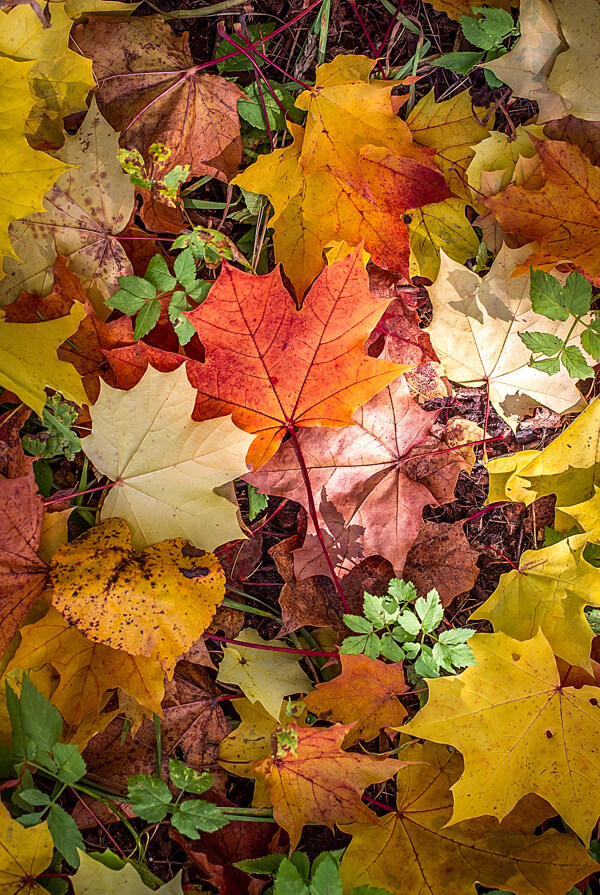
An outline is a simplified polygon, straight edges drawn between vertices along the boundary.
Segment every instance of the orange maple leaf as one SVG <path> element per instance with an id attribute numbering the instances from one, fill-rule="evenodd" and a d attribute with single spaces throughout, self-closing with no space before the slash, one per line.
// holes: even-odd
<path id="1" fill-rule="evenodd" d="M 253 764 L 253 770 L 264 777 L 273 805 L 273 814 L 278 824 L 289 833 L 291 851 L 296 848 L 304 825 L 310 821 L 331 827 L 335 824 L 355 821 L 377 823 L 377 817 L 361 801 L 361 795 L 367 786 L 390 779 L 405 763 L 394 760 L 341 751 L 342 742 L 352 728 L 352 724 L 336 724 L 329 728 L 301 729 L 292 724 L 283 731 L 280 727 L 274 735 L 279 742 L 274 755 Z M 282 733 L 290 746 L 280 745 L 283 741 Z"/>
<path id="2" fill-rule="evenodd" d="M 360 247 L 345 258 L 326 268 L 312 287 L 301 310 L 297 311 L 277 269 L 262 278 L 246 274 L 226 264 L 204 303 L 187 314 L 206 348 L 205 364 L 187 364 L 190 381 L 199 393 L 193 418 L 204 420 L 231 413 L 235 425 L 257 435 L 246 458 L 256 469 L 275 453 L 286 431 L 295 426 L 351 426 L 353 412 L 409 367 L 367 357 L 362 350 L 366 339 L 389 302 L 371 295 Z"/>

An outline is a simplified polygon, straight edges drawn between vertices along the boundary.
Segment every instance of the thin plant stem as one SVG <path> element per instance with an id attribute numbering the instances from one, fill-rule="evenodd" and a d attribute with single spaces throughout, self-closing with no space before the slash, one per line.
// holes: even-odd
<path id="1" fill-rule="evenodd" d="M 69 787 L 86 811 L 87 811 L 110 841 L 120 856 L 124 859 L 126 859 L 126 855 L 101 820 L 79 794 L 73 786 Z"/>
<path id="2" fill-rule="evenodd" d="M 173 19 L 199 18 L 214 15 L 237 6 L 242 6 L 245 0 L 221 0 L 221 2 L 209 6 L 194 10 L 175 10 L 171 12 L 161 12 L 162 17 L 166 20 Z"/>
<path id="3" fill-rule="evenodd" d="M 488 550 L 494 553 L 498 556 L 505 562 L 511 566 L 515 571 L 520 572 L 519 567 L 510 559 L 506 555 L 496 548 L 490 545 L 482 545 L 484 549 Z"/>
<path id="4" fill-rule="evenodd" d="M 393 28 L 396 22 L 398 16 L 401 11 L 404 4 L 405 0 L 400 0 L 387 28 L 385 34 L 378 51 L 377 55 L 382 56 L 384 52 Z"/>
<path id="5" fill-rule="evenodd" d="M 482 509 L 478 512 L 472 515 L 461 521 L 463 524 L 474 520 L 478 518 L 491 510 L 504 505 L 511 503 L 510 501 L 497 501 L 497 502 L 490 504 Z"/>
<path id="6" fill-rule="evenodd" d="M 293 425 L 291 423 L 286 426 L 289 433 L 300 468 L 305 487 L 310 515 L 335 587 L 345 611 L 349 615 L 350 609 L 343 593 L 330 556 L 325 544 L 319 523 L 310 479 L 299 441 Z"/>
<path id="7" fill-rule="evenodd" d="M 282 501 L 274 511 L 269 515 L 265 521 L 258 526 L 252 530 L 252 534 L 259 532 L 263 528 L 274 518 L 275 518 L 287 503 L 288 499 L 287 498 L 282 500 Z"/>
<path id="8" fill-rule="evenodd" d="M 355 0 L 349 0 L 350 5 L 363 31 L 373 55 L 376 60 L 376 64 L 384 79 L 386 75 L 385 71 L 379 59 L 377 58 L 379 54 L 371 38 L 367 28 L 361 16 L 357 6 Z"/>
<path id="9" fill-rule="evenodd" d="M 119 484 L 118 480 L 117 482 L 112 482 L 96 486 L 80 491 L 73 492 L 72 494 L 48 499 L 44 501 L 44 506 L 47 506 L 73 499 L 86 494 L 109 489 Z"/>
<path id="10" fill-rule="evenodd" d="M 293 654 L 303 655 L 308 657 L 315 656 L 331 658 L 339 658 L 339 654 L 334 652 L 318 651 L 284 647 L 276 647 L 269 645 L 253 643 L 234 639 L 212 634 L 206 634 L 206 638 L 222 643 L 238 646 L 248 647 L 254 649 Z"/>
<path id="11" fill-rule="evenodd" d="M 379 801 L 363 795 L 363 799 L 370 804 L 383 809 L 388 812 L 393 812 L 397 813 L 395 809 Z"/>

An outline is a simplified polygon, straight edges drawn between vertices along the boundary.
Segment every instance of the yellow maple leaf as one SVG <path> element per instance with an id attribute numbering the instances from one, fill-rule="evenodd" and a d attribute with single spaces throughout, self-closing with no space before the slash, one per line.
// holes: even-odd
<path id="1" fill-rule="evenodd" d="M 548 78 L 548 86 L 551 91 L 563 99 L 566 104 L 568 113 L 580 119 L 595 121 L 600 118 L 600 75 L 596 62 L 599 50 L 600 16 L 600 7 L 595 0 L 553 0 L 553 5 L 560 22 L 560 27 L 567 49 L 556 57 Z"/>
<path id="2" fill-rule="evenodd" d="M 569 537 L 551 546 L 537 550 L 527 550 L 522 554 L 518 569 L 502 575 L 496 589 L 485 603 L 472 614 L 471 619 L 489 619 L 495 629 L 519 640 L 528 640 L 541 628 L 556 655 L 573 665 L 591 670 L 590 657 L 591 645 L 594 634 L 584 614 L 585 605 L 600 606 L 600 570 L 584 560 L 584 551 L 589 541 L 589 535 L 585 533 Z"/>
<path id="3" fill-rule="evenodd" d="M 46 28 L 32 7 L 25 3 L 4 11 L 4 18 L 0 17 L 0 54 L 20 60 L 33 62 L 30 72 L 31 84 L 37 101 L 27 123 L 26 132 L 35 146 L 50 143 L 60 147 L 64 139 L 63 117 L 86 109 L 86 96 L 95 85 L 90 61 L 69 48 L 69 38 L 72 21 L 66 13 L 63 4 L 53 1 L 51 11 L 50 26 Z"/>
<path id="4" fill-rule="evenodd" d="M 238 685 L 248 699 L 254 703 L 259 702 L 273 718 L 279 719 L 284 696 L 298 693 L 309 693 L 312 689 L 312 683 L 299 665 L 300 656 L 263 649 L 244 647 L 244 643 L 256 644 L 262 647 L 281 646 L 281 641 L 265 641 L 255 629 L 248 628 L 241 631 L 237 636 L 235 646 L 231 645 L 224 648 L 217 678 L 220 682 Z"/>
<path id="5" fill-rule="evenodd" d="M 66 399 L 81 405 L 87 403 L 88 399 L 82 384 L 81 377 L 70 363 L 58 359 L 57 349 L 74 333 L 85 316 L 85 308 L 79 303 L 74 303 L 68 316 L 38 323 L 8 323 L 0 317 L 0 384 L 18 395 L 21 400 L 41 417 L 46 399 L 45 388 L 50 387 L 63 394 Z"/>
<path id="6" fill-rule="evenodd" d="M 193 548 L 181 539 L 165 540 L 136 555 L 131 546 L 128 525 L 121 519 L 112 519 L 88 531 L 60 549 L 55 555 L 51 567 L 52 603 L 65 618 L 91 640 L 136 656 L 145 656 L 161 663 L 171 677 L 177 659 L 201 636 L 210 622 L 225 593 L 225 576 L 216 557 Z"/>
<path id="7" fill-rule="evenodd" d="M 171 373 L 161 373 L 150 366 L 136 387 L 126 392 L 102 383 L 99 398 L 91 408 L 92 434 L 83 441 L 83 449 L 98 471 L 117 483 L 103 503 L 101 520 L 116 516 L 126 520 L 131 527 L 133 547 L 140 549 L 168 537 L 183 537 L 198 547 L 209 550 L 226 542 L 244 536 L 239 527 L 237 505 L 214 491 L 247 471 L 245 457 L 254 436 L 236 427 L 229 416 L 198 422 L 191 419 L 196 393 L 188 381 L 184 364 Z"/>
<path id="8" fill-rule="evenodd" d="M 541 629 L 534 638 L 522 642 L 503 634 L 475 634 L 469 642 L 478 663 L 459 675 L 429 681 L 429 699 L 426 705 L 402 730 L 407 734 L 454 746 L 465 758 L 465 771 L 453 788 L 454 806 L 450 824 L 489 814 L 503 820 L 523 796 L 533 792 L 548 801 L 580 838 L 587 843 L 600 814 L 600 711 L 599 688 L 587 685 L 580 687 L 562 686 L 552 649 Z"/>
<path id="9" fill-rule="evenodd" d="M 152 713 L 162 715 L 161 704 L 164 693 L 164 671 L 158 661 L 142 656 L 134 656 L 120 650 L 116 650 L 87 638 L 76 628 L 70 625 L 60 613 L 51 607 L 42 620 L 20 628 L 21 642 L 6 670 L 21 668 L 27 671 L 49 663 L 60 674 L 60 682 L 50 699 L 70 727 L 79 724 L 87 713 L 99 712 L 103 695 L 108 691 L 119 687 Z"/>
<path id="10" fill-rule="evenodd" d="M 71 882 L 75 895 L 146 895 L 153 892 L 157 895 L 183 895 L 180 871 L 174 879 L 156 889 L 150 889 L 145 884 L 134 867 L 128 863 L 119 870 L 115 870 L 109 867 L 78 849 L 80 863 L 77 871 L 71 878 Z"/>
<path id="11" fill-rule="evenodd" d="M 24 827 L 16 820 L 12 818 L 7 808 L 0 802 L 0 892 L 4 895 L 43 895 L 48 891 L 35 881 L 35 877 L 44 872 L 48 867 L 52 859 L 54 849 L 52 836 L 45 821 L 29 828 Z"/>
<path id="12" fill-rule="evenodd" d="M 68 166 L 44 152 L 39 152 L 30 147 L 25 137 L 25 126 L 36 100 L 31 91 L 30 78 L 33 63 L 13 60 L 0 56 L 0 259 L 4 256 L 17 257 L 8 236 L 8 228 L 12 221 L 43 209 L 42 198 Z"/>

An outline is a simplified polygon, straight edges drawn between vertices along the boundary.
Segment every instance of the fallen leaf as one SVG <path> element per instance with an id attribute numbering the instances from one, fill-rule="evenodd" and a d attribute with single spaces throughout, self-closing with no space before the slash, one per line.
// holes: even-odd
<path id="1" fill-rule="evenodd" d="M 365 344 L 365 349 L 370 356 L 379 357 L 393 363 L 413 364 L 418 366 L 430 360 L 437 361 L 437 355 L 433 349 L 428 334 L 420 329 L 418 314 L 400 298 L 391 301 Z"/>
<path id="2" fill-rule="evenodd" d="M 548 88 L 563 99 L 570 114 L 582 119 L 594 121 L 600 119 L 600 78 L 593 62 L 600 52 L 600 43 L 598 35 L 600 30 L 600 8 L 594 0 L 553 0 L 553 4 L 560 23 L 560 27 L 567 49 L 556 57 L 548 78 Z"/>
<path id="3" fill-rule="evenodd" d="M 400 575 L 408 552 L 421 526 L 423 508 L 438 501 L 429 488 L 419 477 L 438 470 L 437 463 L 429 468 L 426 457 L 414 460 L 414 475 L 406 474 L 405 465 L 411 462 L 412 449 L 423 444 L 435 419 L 435 414 L 422 410 L 410 397 L 406 383 L 402 377 L 379 393 L 353 415 L 356 425 L 345 430 L 325 429 L 303 431 L 297 434 L 309 476 L 324 540 L 334 565 L 341 575 L 347 574 L 358 561 L 372 555 L 386 556 Z M 281 495 L 307 506 L 306 490 L 295 452 L 287 441 L 265 467 L 245 478 L 264 493 Z M 301 579 L 317 574 L 331 575 L 310 520 L 309 531 L 303 547 L 294 552 L 295 577 Z M 447 449 L 440 455 L 443 465 L 456 458 Z M 460 471 L 456 467 L 453 482 Z"/>
<path id="4" fill-rule="evenodd" d="M 184 356 L 152 346 L 142 341 L 138 341 L 132 344 L 112 348 L 104 352 L 112 373 L 113 382 L 108 383 L 119 389 L 129 390 L 138 384 L 143 377 L 149 365 L 160 372 L 166 373 L 177 369 L 186 361 Z"/>
<path id="5" fill-rule="evenodd" d="M 163 541 L 136 555 L 131 545 L 131 536 L 125 520 L 113 518 L 84 533 L 55 553 L 51 568 L 52 602 L 65 619 L 91 640 L 136 656 L 145 656 L 161 663 L 171 677 L 176 660 L 205 630 L 224 595 L 224 575 L 214 555 L 191 548 L 181 538 Z"/>
<path id="6" fill-rule="evenodd" d="M 452 19 L 459 20 L 462 15 L 471 16 L 473 11 L 470 0 L 428 0 L 435 9 L 445 13 Z M 489 0 L 485 5 L 489 7 L 503 9 L 510 11 L 511 7 L 517 5 L 516 0 Z"/>
<path id="7" fill-rule="evenodd" d="M 103 383 L 98 401 L 90 409 L 93 433 L 83 441 L 83 450 L 99 472 L 117 482 L 103 503 L 101 520 L 117 516 L 130 523 L 133 547 L 139 549 L 169 537 L 184 537 L 198 547 L 209 550 L 225 542 L 241 536 L 236 506 L 214 490 L 246 471 L 244 458 L 253 437 L 239 430 L 228 417 L 196 422 L 191 419 L 196 394 L 188 382 L 185 365 L 169 373 L 161 373 L 149 366 L 140 383 L 129 391 L 116 390 Z"/>
<path id="8" fill-rule="evenodd" d="M 553 812 L 541 799 L 525 800 L 500 824 L 494 819 L 487 817 L 447 825 L 451 818 L 453 800 L 451 788 L 463 770 L 462 756 L 446 747 L 427 743 L 411 743 L 401 752 L 402 756 L 421 763 L 406 767 L 397 774 L 397 811 L 381 817 L 383 828 L 369 823 L 343 827 L 343 832 L 353 836 L 341 862 L 341 879 L 349 886 L 383 887 L 393 895 L 411 895 L 415 892 L 443 891 L 448 895 L 472 895 L 476 882 L 488 887 L 508 888 L 517 895 L 561 895 L 578 880 L 598 869 L 573 834 L 561 833 L 552 829 L 534 836 L 534 828 Z"/>
<path id="9" fill-rule="evenodd" d="M 36 101 L 29 86 L 32 63 L 0 57 L 0 259 L 4 256 L 10 256 L 14 261 L 17 257 L 8 235 L 10 223 L 44 208 L 42 200 L 46 192 L 65 171 L 65 164 L 43 152 L 32 149 L 27 142 L 24 131 L 27 121 Z M 0 306 L 6 303 L 0 287 Z"/>
<path id="10" fill-rule="evenodd" d="M 68 115 L 86 110 L 86 99 L 89 92 L 95 86 L 91 61 L 69 48 L 69 38 L 72 22 L 65 10 L 64 4 L 53 0 L 50 27 L 45 27 L 31 6 L 22 4 L 6 11 L 9 20 L 0 18 L 0 53 L 5 56 L 11 56 L 19 60 L 32 62 L 30 76 L 33 93 L 37 100 L 27 123 L 26 132 L 35 148 L 46 148 L 46 144 L 61 146 L 64 138 L 63 119 Z"/>
<path id="11" fill-rule="evenodd" d="M 187 32 L 177 37 L 161 16 L 153 15 L 141 18 L 100 18 L 88 15 L 86 24 L 74 27 L 74 39 L 82 53 L 94 61 L 94 73 L 99 82 L 98 101 L 101 112 L 116 130 L 122 132 L 121 144 L 129 148 L 136 148 L 146 157 L 151 144 L 159 140 L 172 151 L 156 176 L 179 165 L 189 165 L 190 177 L 209 176 L 228 181 L 235 173 L 241 160 L 242 146 L 236 102 L 245 96 L 238 86 L 218 76 L 196 71 L 189 49 Z"/>
<path id="12" fill-rule="evenodd" d="M 521 36 L 511 51 L 484 65 L 500 79 L 510 86 L 515 96 L 523 97 L 538 103 L 539 109 L 538 121 L 541 123 L 549 120 L 559 118 L 568 111 L 568 103 L 549 88 L 548 78 L 557 60 L 567 48 L 567 43 L 563 40 L 557 7 L 548 0 L 521 0 L 520 13 L 520 24 Z"/>
<path id="13" fill-rule="evenodd" d="M 426 205 L 410 212 L 404 219 L 408 227 L 411 252 L 409 266 L 410 277 L 425 277 L 433 281 L 438 274 L 440 263 L 440 251 L 444 251 L 451 258 L 462 263 L 476 256 L 480 242 L 477 234 L 466 216 L 466 209 L 470 203 L 465 200 L 456 198 L 449 198 L 444 201 Z"/>
<path id="14" fill-rule="evenodd" d="M 310 821 L 331 827 L 335 824 L 365 821 L 376 824 L 378 818 L 360 800 L 365 787 L 377 782 L 382 782 L 393 776 L 403 764 L 394 759 L 379 758 L 342 751 L 341 744 L 352 728 L 351 724 L 336 724 L 329 728 L 299 728 L 292 724 L 287 728 L 288 736 L 296 741 L 295 749 L 273 748 L 273 755 L 255 764 L 254 771 L 264 777 L 273 805 L 273 815 L 280 826 L 289 834 L 291 851 L 296 849 L 304 825 Z"/>
<path id="15" fill-rule="evenodd" d="M 530 330 L 551 333 L 566 339 L 571 324 L 551 320 L 533 312 L 529 295 L 530 278 L 522 272 L 531 247 L 527 246 L 513 251 L 504 247 L 497 256 L 488 274 L 482 279 L 475 273 L 443 256 L 439 276 L 429 290 L 434 312 L 433 323 L 428 329 L 433 346 L 439 355 L 449 379 L 471 387 L 487 384 L 490 402 L 498 413 L 514 430 L 520 418 L 530 414 L 539 403 L 561 413 L 581 408 L 585 404 L 575 383 L 565 369 L 552 377 L 529 366 L 531 352 L 520 339 L 519 334 Z M 576 328 L 570 338 L 576 338 Z"/>
<path id="16" fill-rule="evenodd" d="M 246 458 L 256 469 L 275 453 L 289 426 L 351 426 L 353 411 L 407 368 L 364 356 L 363 344 L 387 303 L 370 295 L 367 275 L 359 250 L 325 268 L 298 312 L 282 283 L 280 270 L 258 278 L 225 264 L 206 300 L 187 315 L 198 332 L 206 349 L 206 363 L 189 366 L 190 381 L 199 392 L 194 417 L 206 420 L 230 412 L 236 425 L 257 435 Z M 289 345 L 294 345 L 294 365 L 289 364 Z"/>
<path id="17" fill-rule="evenodd" d="M 21 262 L 9 257 L 4 260 L 4 279 L 0 280 L 0 305 L 5 305 L 16 299 L 23 290 L 43 295 L 49 293 L 53 286 L 53 267 L 58 254 L 65 256 L 71 270 L 78 275 L 96 311 L 101 318 L 107 318 L 109 311 L 103 301 L 118 288 L 117 277 L 133 273 L 131 265 L 117 237 L 129 222 L 134 206 L 134 189 L 117 158 L 118 143 L 117 135 L 100 114 L 93 98 L 85 119 L 77 133 L 66 138 L 63 148 L 56 153 L 56 158 L 74 167 L 62 174 L 44 198 L 43 206 L 45 210 L 38 214 L 29 214 L 26 208 L 9 230 L 13 247 Z M 26 192 L 31 190 L 27 179 Z"/>
<path id="18" fill-rule="evenodd" d="M 55 507 L 51 507 L 43 514 L 38 551 L 40 558 L 49 565 L 56 551 L 68 542 L 68 520 L 73 510 L 73 506 L 63 511 Z"/>
<path id="19" fill-rule="evenodd" d="M 316 689 L 304 699 L 307 710 L 318 717 L 319 721 L 338 722 L 351 726 L 342 743 L 346 749 L 360 740 L 369 741 L 375 738 L 383 727 L 400 726 L 407 713 L 403 705 L 396 697 L 407 690 L 402 663 L 389 664 L 360 655 L 340 655 L 342 670 L 338 676 L 326 682 L 317 684 Z"/>
<path id="20" fill-rule="evenodd" d="M 529 270 L 529 266 L 550 270 L 558 264 L 566 261 L 582 269 L 595 284 L 600 276 L 600 253 L 598 249 L 600 186 L 600 172 L 575 145 L 553 140 L 537 141 L 533 140 L 541 160 L 545 181 L 539 190 L 530 190 L 522 186 L 511 186 L 485 201 L 503 228 L 518 239 L 522 244 L 537 241 L 537 246 L 531 246 L 515 271 L 516 276 Z"/>
<path id="21" fill-rule="evenodd" d="M 0 501 L 2 508 L 0 519 L 0 655 L 4 653 L 13 636 L 45 586 L 49 568 L 38 554 L 42 521 L 44 510 L 42 497 L 38 492 L 31 459 L 27 461 L 28 474 L 11 479 L 0 478 Z"/>
<path id="22" fill-rule="evenodd" d="M 119 687 L 152 712 L 161 715 L 161 703 L 164 693 L 164 672 L 158 661 L 116 650 L 86 638 L 59 613 L 52 606 L 41 620 L 20 629 L 21 642 L 7 669 L 20 668 L 27 670 L 49 663 L 58 673 L 61 681 L 50 699 L 70 727 L 79 724 L 86 714 L 99 712 L 103 695 L 108 691 Z"/>
<path id="23" fill-rule="evenodd" d="M 594 166 L 600 162 L 600 121 L 586 121 L 571 115 L 567 115 L 560 119 L 548 121 L 543 128 L 543 135 L 552 140 L 564 141 L 578 146 Z"/>
<path id="24" fill-rule="evenodd" d="M 282 646 L 281 641 L 265 641 L 255 629 L 248 628 L 241 630 L 234 645 L 228 645 L 223 648 L 223 658 L 220 664 L 217 678 L 219 682 L 239 686 L 246 697 L 253 703 L 259 702 L 274 719 L 279 719 L 284 697 L 298 693 L 308 693 L 312 688 L 311 682 L 299 664 L 301 656 L 274 651 L 269 648 Z M 262 648 L 245 647 L 244 643 L 256 645 Z"/>
<path id="25" fill-rule="evenodd" d="M 174 879 L 156 889 L 148 888 L 132 865 L 126 863 L 121 870 L 116 871 L 78 849 L 80 862 L 77 871 L 70 878 L 73 887 L 74 895 L 133 895 L 144 895 L 153 891 L 158 895 L 183 895 L 180 871 Z"/>
<path id="26" fill-rule="evenodd" d="M 253 762 L 265 758 L 270 754 L 272 734 L 279 723 L 263 706 L 258 700 L 254 702 L 246 698 L 238 698 L 231 703 L 241 720 L 237 727 L 222 740 L 219 746 L 218 757 L 219 764 L 230 774 L 256 780 L 258 775 L 252 770 Z M 285 707 L 280 714 L 281 721 L 285 722 Z"/>
<path id="27" fill-rule="evenodd" d="M 589 534 L 584 534 L 569 537 L 551 546 L 537 550 L 527 550 L 522 554 L 518 569 L 502 575 L 499 584 L 488 600 L 472 614 L 471 619 L 489 619 L 495 629 L 519 640 L 527 640 L 542 630 L 555 654 L 570 663 L 589 670 L 591 647 L 594 634 L 584 614 L 585 605 L 600 606 L 600 570 L 584 560 L 584 551 L 589 541 Z"/>
<path id="28" fill-rule="evenodd" d="M 6 895 L 43 895 L 47 890 L 34 878 L 43 873 L 51 863 L 54 849 L 53 840 L 46 821 L 28 828 L 21 825 L 17 820 L 12 818 L 4 804 L 0 803 L 0 891 Z"/>
<path id="29" fill-rule="evenodd" d="M 464 533 L 462 521 L 451 523 L 437 523 L 428 520 L 422 526 L 407 556 L 403 572 L 403 578 L 414 583 L 419 594 L 424 594 L 435 588 L 438 592 L 443 606 L 447 607 L 458 595 L 470 591 L 478 577 L 479 571 L 477 564 L 479 553 L 472 549 Z"/>
<path id="30" fill-rule="evenodd" d="M 14 392 L 25 404 L 33 409 L 41 419 L 46 399 L 45 388 L 48 387 L 60 392 L 65 398 L 81 406 L 88 401 L 80 376 L 71 365 L 58 358 L 57 350 L 76 330 L 85 316 L 84 308 L 76 302 L 67 316 L 52 320 L 35 323 L 10 323 L 0 317 L 0 359 L 2 366 L 0 373 L 0 385 Z"/>
<path id="31" fill-rule="evenodd" d="M 547 800 L 583 841 L 588 841 L 599 815 L 600 751 L 598 744 L 600 717 L 597 687 L 583 686 L 579 689 L 562 686 L 552 649 L 541 630 L 532 639 L 522 642 L 502 634 L 475 634 L 469 641 L 477 662 L 461 674 L 428 681 L 429 699 L 426 705 L 402 730 L 407 734 L 454 746 L 464 755 L 465 772 L 453 786 L 454 808 L 450 824 L 489 814 L 502 820 L 524 795 L 534 793 Z"/>

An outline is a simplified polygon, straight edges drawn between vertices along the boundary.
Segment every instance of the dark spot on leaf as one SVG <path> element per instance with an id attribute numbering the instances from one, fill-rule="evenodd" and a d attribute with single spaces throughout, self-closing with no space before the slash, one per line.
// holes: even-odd
<path id="1" fill-rule="evenodd" d="M 206 555 L 205 551 L 190 544 L 186 544 L 182 549 L 182 554 L 187 557 L 200 557 Z"/>
<path id="2" fill-rule="evenodd" d="M 521 655 L 516 653 L 512 653 L 512 659 L 514 662 L 518 662 L 521 658 Z"/>
<path id="3" fill-rule="evenodd" d="M 553 737 L 553 735 L 551 731 L 550 730 L 546 730 L 546 737 L 549 739 Z"/>
<path id="4" fill-rule="evenodd" d="M 189 570 L 187 569 L 180 569 L 184 577 L 192 579 L 195 578 L 207 577 L 210 573 L 210 569 L 203 567 L 198 568 Z"/>

